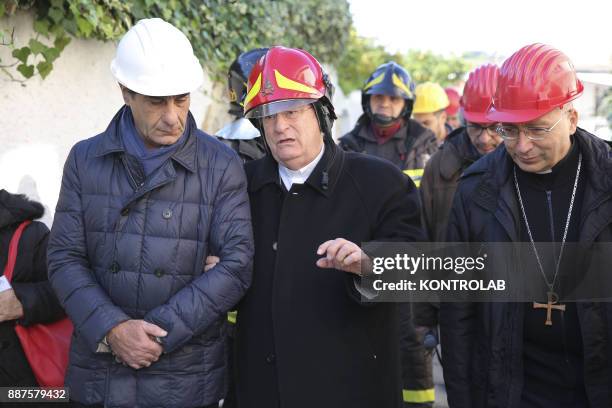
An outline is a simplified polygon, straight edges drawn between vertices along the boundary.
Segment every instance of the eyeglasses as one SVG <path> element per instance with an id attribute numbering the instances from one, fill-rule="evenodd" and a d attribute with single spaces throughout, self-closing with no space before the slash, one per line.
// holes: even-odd
<path id="1" fill-rule="evenodd" d="M 468 134 L 472 137 L 476 138 L 480 137 L 483 131 L 486 130 L 487 134 L 490 136 L 498 136 L 497 127 L 497 125 L 483 126 L 470 124 L 466 126 Z"/>
<path id="2" fill-rule="evenodd" d="M 521 130 L 530 141 L 542 141 L 555 127 L 561 120 L 565 111 L 563 111 L 561 116 L 550 128 L 535 126 L 526 126 L 500 125 L 496 128 L 497 133 L 506 141 L 516 141 L 520 134 Z"/>
<path id="3" fill-rule="evenodd" d="M 264 116 L 263 119 L 264 122 L 271 122 L 275 121 L 279 117 L 280 117 L 287 121 L 292 122 L 296 121 L 300 117 L 302 113 L 310 109 L 311 105 L 310 104 L 305 107 L 301 109 L 292 110 L 288 110 L 267 116 Z"/>

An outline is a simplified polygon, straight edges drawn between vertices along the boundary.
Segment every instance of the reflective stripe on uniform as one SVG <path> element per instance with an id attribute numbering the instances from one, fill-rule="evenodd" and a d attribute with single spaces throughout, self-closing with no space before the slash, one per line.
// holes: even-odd
<path id="1" fill-rule="evenodd" d="M 403 396 L 403 401 L 409 403 L 420 403 L 435 402 L 435 388 L 420 390 L 408 390 L 404 389 L 402 390 Z"/>
<path id="2" fill-rule="evenodd" d="M 403 172 L 410 177 L 415 184 L 417 188 L 420 186 L 420 182 L 422 178 L 424 171 L 423 167 L 419 169 L 412 169 L 404 170 Z"/>
<path id="3" fill-rule="evenodd" d="M 229 323 L 235 324 L 236 322 L 237 315 L 237 311 L 229 311 L 227 314 L 227 319 Z"/>

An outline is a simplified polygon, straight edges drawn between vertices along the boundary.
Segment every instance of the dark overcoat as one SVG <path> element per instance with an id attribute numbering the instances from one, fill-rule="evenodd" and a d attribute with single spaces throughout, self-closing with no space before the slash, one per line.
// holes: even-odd
<path id="1" fill-rule="evenodd" d="M 390 162 L 361 154 L 345 152 L 329 143 L 322 158 L 304 184 L 296 184 L 287 192 L 279 180 L 278 166 L 271 156 L 246 164 L 255 242 L 254 272 L 252 286 L 241 304 L 238 315 L 237 355 L 238 371 L 238 398 L 240 408 L 283 407 L 298 408 L 325 407 L 378 408 L 397 407 L 401 400 L 400 369 L 396 305 L 389 303 L 363 303 L 355 285 L 355 275 L 333 269 L 321 269 L 316 266 L 318 246 L 328 240 L 341 237 L 358 244 L 372 240 L 403 241 L 422 240 L 418 192 L 413 183 Z"/>

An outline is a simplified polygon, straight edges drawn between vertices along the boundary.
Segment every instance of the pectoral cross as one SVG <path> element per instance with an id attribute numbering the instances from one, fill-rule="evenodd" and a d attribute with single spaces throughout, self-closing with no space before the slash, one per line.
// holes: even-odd
<path id="1" fill-rule="evenodd" d="M 565 311 L 566 307 L 565 305 L 557 305 L 558 299 L 558 295 L 552 291 L 548 292 L 547 291 L 548 299 L 547 303 L 543 303 L 533 302 L 533 309 L 547 309 L 547 317 L 545 323 L 548 326 L 552 326 L 552 310 Z"/>

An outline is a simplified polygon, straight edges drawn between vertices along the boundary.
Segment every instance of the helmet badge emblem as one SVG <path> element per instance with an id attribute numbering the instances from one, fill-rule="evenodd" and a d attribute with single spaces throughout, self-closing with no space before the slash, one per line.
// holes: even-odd
<path id="1" fill-rule="evenodd" d="M 265 95 L 269 95 L 273 93 L 274 91 L 274 87 L 268 79 L 267 81 L 266 79 L 265 84 L 262 90 L 262 94 Z"/>

